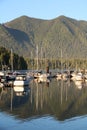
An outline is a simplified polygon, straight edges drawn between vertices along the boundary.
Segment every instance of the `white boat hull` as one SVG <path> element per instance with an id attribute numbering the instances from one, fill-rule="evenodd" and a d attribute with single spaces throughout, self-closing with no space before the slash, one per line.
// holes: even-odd
<path id="1" fill-rule="evenodd" d="M 24 86 L 29 85 L 29 81 L 27 80 L 23 81 L 19 81 L 15 80 L 14 82 L 14 86 L 18 86 L 16 85 L 20 86 Z"/>

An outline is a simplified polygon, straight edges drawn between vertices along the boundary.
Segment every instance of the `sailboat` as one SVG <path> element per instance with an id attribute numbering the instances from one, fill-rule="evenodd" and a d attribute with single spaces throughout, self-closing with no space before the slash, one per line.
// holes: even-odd
<path id="1" fill-rule="evenodd" d="M 13 74 L 13 51 L 11 47 L 11 58 L 10 56 L 11 62 L 11 71 L 7 71 L 5 75 L 6 77 L 6 81 L 10 83 L 8 84 L 13 84 L 14 79 L 15 81 L 15 76 L 17 76 Z"/>
<path id="2" fill-rule="evenodd" d="M 67 80 L 69 76 L 67 71 L 64 72 L 63 70 L 62 63 L 62 56 L 63 58 L 62 53 L 62 48 L 61 50 L 61 71 L 59 73 L 58 72 L 56 76 L 58 80 L 62 79 L 63 80 Z"/>

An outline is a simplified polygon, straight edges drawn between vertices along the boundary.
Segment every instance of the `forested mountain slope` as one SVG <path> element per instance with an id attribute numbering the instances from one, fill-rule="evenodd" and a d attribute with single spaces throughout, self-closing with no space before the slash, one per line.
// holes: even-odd
<path id="1" fill-rule="evenodd" d="M 45 20 L 27 17 L 28 16 L 22 16 L 9 22 L 4 24 L 0 24 L 0 46 L 3 46 L 10 49 L 11 48 L 12 48 L 14 52 L 25 57 L 30 57 L 32 52 L 32 56 L 35 57 L 36 57 L 36 47 L 38 44 L 39 52 L 39 56 L 50 58 L 57 58 L 61 56 L 61 49 L 63 54 L 62 54 L 64 58 L 86 58 L 87 54 L 87 22 L 85 21 L 78 21 L 74 19 L 63 16 L 50 20 Z"/>

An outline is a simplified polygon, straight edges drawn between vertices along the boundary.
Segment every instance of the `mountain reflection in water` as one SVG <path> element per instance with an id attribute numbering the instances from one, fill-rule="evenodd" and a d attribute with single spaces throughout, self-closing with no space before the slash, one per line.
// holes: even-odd
<path id="1" fill-rule="evenodd" d="M 39 82 L 39 81 L 35 79 L 30 82 L 29 86 L 24 87 L 26 88 L 20 88 L 25 91 L 21 92 L 18 95 L 18 93 L 14 87 L 12 88 L 0 88 L 0 111 L 2 111 L 12 115 L 22 120 L 29 119 L 31 120 L 33 118 L 43 117 L 47 115 L 52 116 L 57 120 L 62 121 L 66 119 L 69 119 L 73 117 L 86 115 L 87 113 L 87 85 L 84 83 L 77 83 L 80 85 L 80 89 L 74 81 L 66 80 L 67 81 L 59 80 L 55 79 L 49 80 L 46 82 Z"/>

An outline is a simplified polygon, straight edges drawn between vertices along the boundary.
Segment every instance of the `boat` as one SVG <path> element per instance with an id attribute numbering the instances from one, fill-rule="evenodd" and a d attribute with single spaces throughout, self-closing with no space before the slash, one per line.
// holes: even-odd
<path id="1" fill-rule="evenodd" d="M 15 80 L 13 84 L 15 86 L 16 85 L 20 85 L 18 86 L 23 85 L 29 85 L 30 79 L 25 75 L 17 75 Z"/>
<path id="2" fill-rule="evenodd" d="M 78 81 L 82 81 L 83 79 L 83 74 L 80 72 L 78 72 L 75 77 L 75 80 Z"/>
<path id="3" fill-rule="evenodd" d="M 0 81 L 0 88 L 4 87 L 4 83 L 1 83 Z"/>
<path id="4" fill-rule="evenodd" d="M 6 79 L 5 72 L 1 71 L 0 72 L 0 82 L 3 83 L 7 80 Z"/>
<path id="5" fill-rule="evenodd" d="M 40 75 L 42 76 L 38 78 L 38 82 L 41 82 L 39 83 L 44 82 L 50 82 L 50 78 L 46 77 L 44 76 L 46 75 Z"/>

